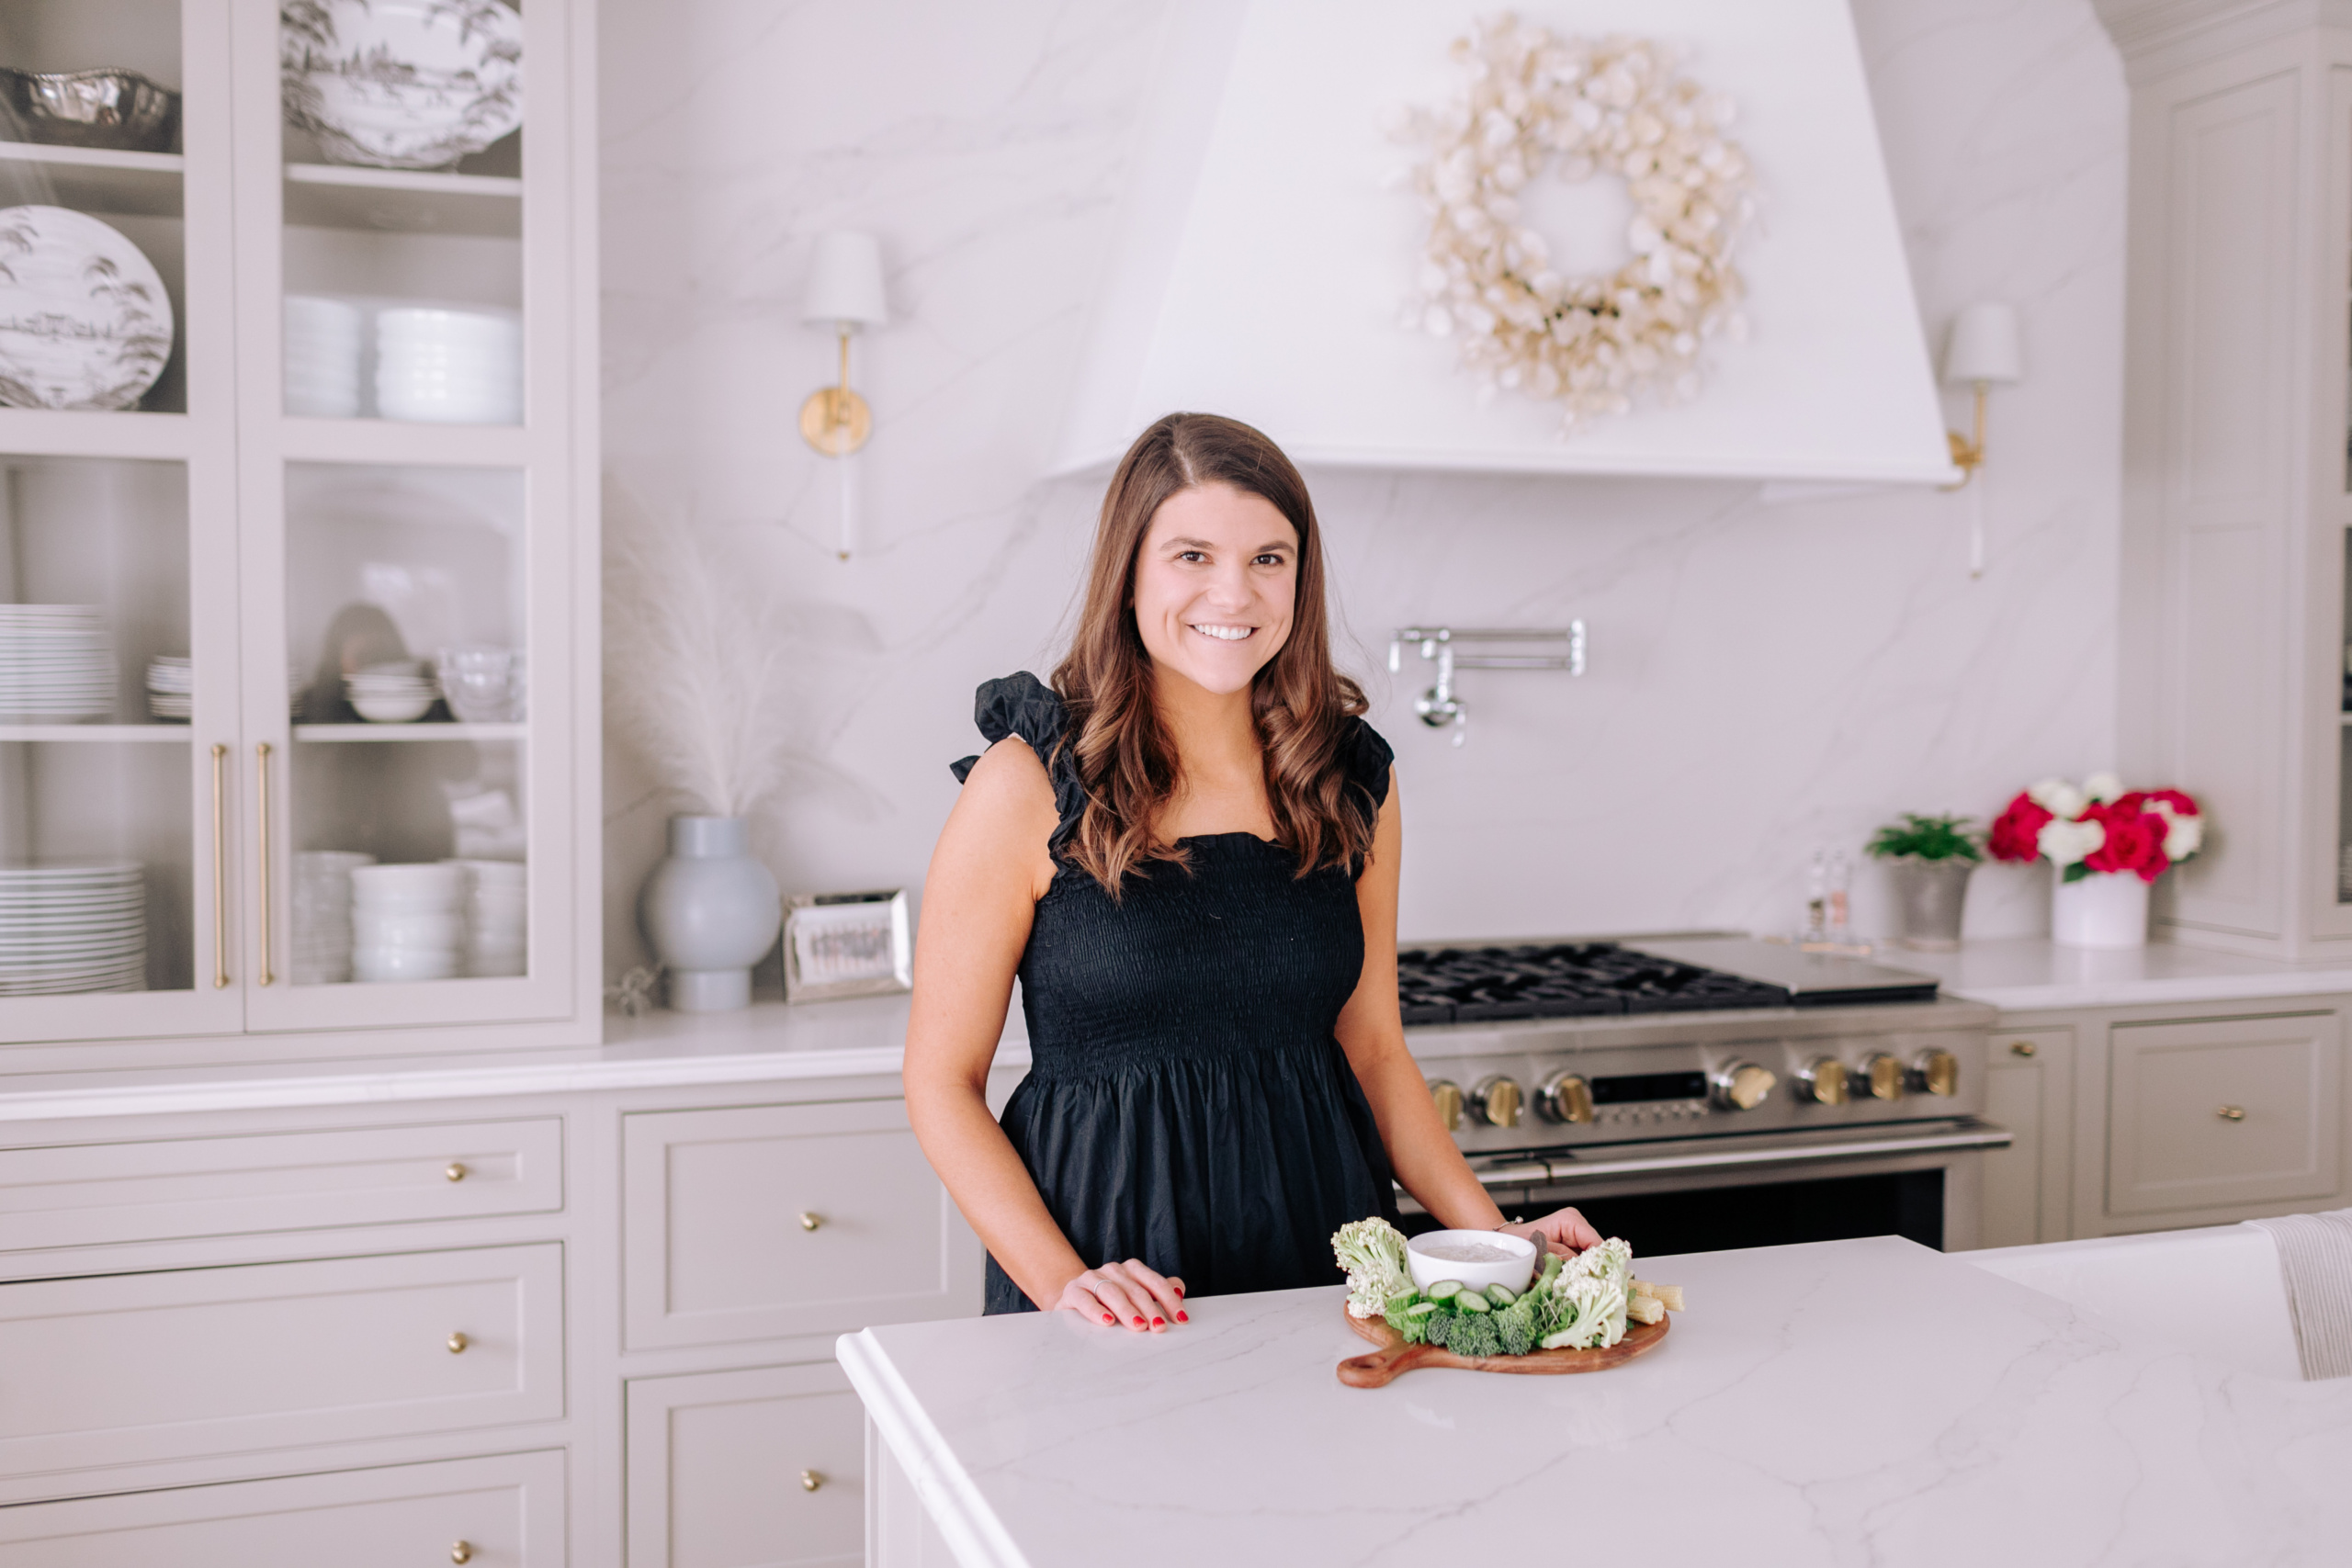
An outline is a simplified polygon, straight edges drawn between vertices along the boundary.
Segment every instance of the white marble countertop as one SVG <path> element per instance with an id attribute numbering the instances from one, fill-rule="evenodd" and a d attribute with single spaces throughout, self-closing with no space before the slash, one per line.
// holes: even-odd
<path id="1" fill-rule="evenodd" d="M 1947 994 L 1992 1005 L 2006 1012 L 2062 1009 L 2236 1000 L 2352 992 L 2352 951 L 2342 958 L 2290 963 L 2176 944 L 2154 943 L 2141 949 L 2108 951 L 2063 947 L 2041 938 L 1969 942 L 1954 953 L 1919 953 L 1889 943 L 1873 954 L 1873 962 L 1936 975 Z"/>
<path id="2" fill-rule="evenodd" d="M 899 1074 L 910 1001 L 904 994 L 792 1006 L 764 1001 L 736 1012 L 697 1015 L 659 1010 L 636 1019 L 608 1015 L 605 1044 L 506 1055 L 489 1062 L 456 1056 L 400 1063 L 309 1064 L 281 1070 L 234 1069 L 109 1076 L 108 1080 L 65 1087 L 0 1090 L 0 1122 L 103 1116 L 406 1101 Z M 996 1057 L 999 1067 L 1025 1067 L 1029 1059 L 1023 1021 L 1016 1005 Z"/>
<path id="3" fill-rule="evenodd" d="M 2342 1563 L 2352 1543 L 2352 1382 L 2305 1384 L 2255 1377 L 2123 1335 L 2050 1297 L 1895 1237 L 1642 1260 L 1643 1275 L 1684 1286 L 1691 1306 L 1653 1353 L 1604 1374 L 1540 1378 L 1419 1370 L 1377 1391 L 1343 1388 L 1333 1367 L 1365 1346 L 1340 1321 L 1340 1288 L 1198 1300 L 1191 1326 L 1155 1337 L 1099 1329 L 1065 1313 L 888 1326 L 842 1337 L 837 1350 L 873 1417 L 963 1563 L 994 1568 L 1291 1562 L 1321 1565 L 1608 1562 L 1668 1564 L 2000 1564 L 2002 1568 L 2165 1562 Z"/>

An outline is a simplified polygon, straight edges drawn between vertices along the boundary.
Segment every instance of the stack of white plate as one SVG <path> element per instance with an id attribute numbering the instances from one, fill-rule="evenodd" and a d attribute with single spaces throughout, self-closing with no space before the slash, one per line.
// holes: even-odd
<path id="1" fill-rule="evenodd" d="M 362 983 L 448 979 L 459 975 L 464 946 L 468 877 L 464 867 L 446 863 L 356 866 L 351 870 L 354 976 Z"/>
<path id="2" fill-rule="evenodd" d="M 520 316 L 507 311 L 405 307 L 379 310 L 377 319 L 376 407 L 380 417 L 391 420 L 464 423 L 513 423 L 520 422 L 522 407 Z"/>
<path id="3" fill-rule="evenodd" d="M 288 415 L 330 418 L 354 418 L 361 412 L 364 312 L 356 302 L 322 296 L 288 295 L 284 300 L 285 404 Z"/>
<path id="4" fill-rule="evenodd" d="M 143 868 L 134 862 L 0 867 L 0 997 L 144 989 L 146 964 Z"/>
<path id="5" fill-rule="evenodd" d="M 316 851 L 296 853 L 293 887 L 294 916 L 293 981 L 299 985 L 343 983 L 352 979 L 354 938 L 352 872 L 375 863 L 374 855 L 358 852 Z"/>
<path id="6" fill-rule="evenodd" d="M 411 722 L 424 717 L 440 695 L 437 682 L 414 660 L 398 660 L 368 665 L 345 678 L 345 694 L 362 719 L 370 722 Z"/>
<path id="7" fill-rule="evenodd" d="M 151 717 L 163 722 L 189 722 L 192 717 L 192 662 L 187 656 L 158 656 L 150 661 L 145 678 Z"/>
<path id="8" fill-rule="evenodd" d="M 526 925 L 527 879 L 526 864 L 517 862 L 489 860 L 460 860 L 445 863 L 463 868 L 468 876 L 465 971 L 470 976 L 515 976 L 526 973 Z"/>
<path id="9" fill-rule="evenodd" d="M 110 637 L 99 608 L 83 605 L 0 604 L 0 717 L 40 722 L 111 716 L 114 708 L 117 669 Z"/>

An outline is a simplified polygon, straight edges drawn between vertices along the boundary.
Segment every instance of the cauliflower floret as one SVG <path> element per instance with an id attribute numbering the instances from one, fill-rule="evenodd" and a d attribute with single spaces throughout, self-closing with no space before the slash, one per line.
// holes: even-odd
<path id="1" fill-rule="evenodd" d="M 1382 1315 L 1390 1299 L 1413 1289 L 1407 1259 L 1406 1237 L 1378 1216 L 1343 1225 L 1331 1238 L 1336 1259 L 1349 1276 L 1348 1312 L 1356 1318 L 1366 1319 Z"/>

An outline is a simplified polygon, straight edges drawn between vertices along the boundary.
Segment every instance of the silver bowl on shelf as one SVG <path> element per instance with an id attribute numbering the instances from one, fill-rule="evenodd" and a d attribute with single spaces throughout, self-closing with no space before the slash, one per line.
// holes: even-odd
<path id="1" fill-rule="evenodd" d="M 0 66 L 0 98 L 14 119 L 13 135 L 28 141 L 116 151 L 171 152 L 177 137 L 181 96 L 128 69 L 101 69 L 65 73 L 35 73 Z"/>

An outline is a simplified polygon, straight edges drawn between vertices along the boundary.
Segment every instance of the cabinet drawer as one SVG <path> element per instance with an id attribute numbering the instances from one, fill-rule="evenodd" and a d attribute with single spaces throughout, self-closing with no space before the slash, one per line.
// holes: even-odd
<path id="1" fill-rule="evenodd" d="M 337 1568 L 409 1568 L 452 1562 L 461 1548 L 472 1568 L 560 1568 L 565 1560 L 562 1453 L 543 1452 L 0 1507 L 0 1568 L 271 1568 L 298 1564 L 334 1564 Z"/>
<path id="2" fill-rule="evenodd" d="M 561 1247 L 544 1245 L 0 1284 L 0 1474 L 47 1475 L 92 1467 L 552 1419 L 561 1415 Z"/>
<path id="3" fill-rule="evenodd" d="M 2338 1191 L 2341 1044 L 2337 1019 L 2324 1013 L 2193 1022 L 2118 1025 L 2111 1032 L 2108 1209 L 2118 1215 L 2327 1197 Z"/>
<path id="4" fill-rule="evenodd" d="M 1996 1031 L 1991 1037 L 1983 1117 L 2012 1133 L 2011 1145 L 1984 1152 L 1980 1244 L 1991 1248 L 2061 1239 L 2067 1226 L 2067 1161 L 2065 1156 L 2071 1094 L 2073 1030 L 2059 1028 L 2030 1031 Z"/>
<path id="5" fill-rule="evenodd" d="M 856 1564 L 865 1562 L 864 1408 L 837 1366 L 821 1364 L 630 1381 L 627 1394 L 627 1568 L 810 1568 L 817 1564 Z"/>
<path id="6" fill-rule="evenodd" d="M 561 1122 L 552 1119 L 340 1130 L 0 1150 L 0 1247 L 14 1250 L 553 1211 L 562 1207 Z"/>
<path id="7" fill-rule="evenodd" d="M 624 1224 L 627 1338 L 632 1349 L 852 1331 L 871 1324 L 943 1317 L 978 1310 L 976 1248 L 958 1245 L 968 1234 L 920 1150 L 899 1100 L 631 1114 L 624 1120 Z"/>

